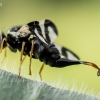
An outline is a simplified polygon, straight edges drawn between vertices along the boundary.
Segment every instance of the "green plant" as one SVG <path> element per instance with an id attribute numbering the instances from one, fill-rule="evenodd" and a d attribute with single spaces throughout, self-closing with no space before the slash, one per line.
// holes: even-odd
<path id="1" fill-rule="evenodd" d="M 18 78 L 18 76 L 12 73 L 2 70 L 0 70 L 0 100 L 100 100 L 99 96 L 98 98 L 90 95 L 78 92 L 76 92 L 73 90 L 66 90 L 55 88 L 49 85 L 48 85 L 44 82 L 39 82 L 27 79 L 22 77 L 20 78 Z"/>

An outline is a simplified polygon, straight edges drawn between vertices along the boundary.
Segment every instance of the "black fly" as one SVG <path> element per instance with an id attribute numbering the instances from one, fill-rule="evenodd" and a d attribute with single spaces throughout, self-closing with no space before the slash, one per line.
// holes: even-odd
<path id="1" fill-rule="evenodd" d="M 82 64 L 91 66 L 99 70 L 100 70 L 94 63 L 84 61 L 80 61 L 78 56 L 68 49 L 64 47 L 62 47 L 58 45 L 54 45 L 53 43 L 56 38 L 58 35 L 58 33 L 55 25 L 49 20 L 45 19 L 46 20 L 39 21 L 35 21 L 31 22 L 24 26 L 16 26 L 11 28 L 8 32 L 7 37 L 2 33 L 1 32 L 1 37 L 2 37 L 0 41 L 1 45 L 1 52 L 3 47 L 7 46 L 7 44 L 11 51 L 16 52 L 18 49 L 21 53 L 20 59 L 19 76 L 20 78 L 20 72 L 22 63 L 24 59 L 21 57 L 24 55 L 28 55 L 30 58 L 29 71 L 30 76 L 31 74 L 31 66 L 32 58 L 37 59 L 38 59 L 43 63 L 40 69 L 39 73 L 41 80 L 42 78 L 41 73 L 44 67 L 44 64 L 46 64 L 52 67 L 62 68 L 67 66 L 79 64 Z M 65 58 L 61 58 L 61 53 L 64 57 Z"/>

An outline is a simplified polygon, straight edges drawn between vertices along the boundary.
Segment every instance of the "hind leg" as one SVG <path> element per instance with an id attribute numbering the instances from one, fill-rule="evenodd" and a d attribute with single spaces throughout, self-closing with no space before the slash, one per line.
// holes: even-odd
<path id="1" fill-rule="evenodd" d="M 43 70 L 44 66 L 44 63 L 43 63 L 39 71 L 39 75 L 41 80 L 42 80 L 42 75 L 41 74 Z"/>

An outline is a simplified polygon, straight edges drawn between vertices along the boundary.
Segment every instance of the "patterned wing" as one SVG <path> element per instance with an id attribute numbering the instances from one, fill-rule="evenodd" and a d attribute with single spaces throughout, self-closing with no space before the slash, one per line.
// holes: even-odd
<path id="1" fill-rule="evenodd" d="M 59 50 L 60 54 L 69 59 L 74 60 L 79 60 L 80 58 L 73 52 L 67 48 L 63 46 L 56 44 L 55 45 L 58 50 Z"/>
<path id="2" fill-rule="evenodd" d="M 47 44 L 49 44 L 53 43 L 56 38 L 57 38 L 58 34 L 56 26 L 55 27 L 54 23 L 47 19 L 40 21 L 34 21 L 27 24 L 29 27 L 30 31 L 34 33 L 37 37 Z M 79 57 L 74 53 L 70 50 L 62 46 L 55 44 L 55 45 L 60 52 L 61 54 L 62 55 L 67 58 L 70 59 L 75 60 L 79 60 Z"/>
<path id="3" fill-rule="evenodd" d="M 34 21 L 27 24 L 29 28 L 29 30 L 33 33 L 40 39 L 44 42 L 48 44 L 49 44 L 53 43 L 56 38 L 57 38 L 58 34 L 56 26 L 55 27 L 54 23 L 47 19 L 39 21 Z"/>

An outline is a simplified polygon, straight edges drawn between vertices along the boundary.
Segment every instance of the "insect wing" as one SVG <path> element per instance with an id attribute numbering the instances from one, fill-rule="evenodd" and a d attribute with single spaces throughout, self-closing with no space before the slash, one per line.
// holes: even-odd
<path id="1" fill-rule="evenodd" d="M 53 43 L 56 38 L 57 38 L 58 34 L 56 26 L 55 27 L 54 23 L 47 19 L 40 21 L 39 24 L 40 27 L 42 32 L 43 37 L 44 37 L 49 44 Z"/>
<path id="2" fill-rule="evenodd" d="M 61 55 L 69 59 L 74 60 L 79 60 L 80 58 L 73 52 L 67 48 L 63 46 L 56 44 L 55 45 L 56 47 L 59 51 Z"/>
<path id="3" fill-rule="evenodd" d="M 56 38 L 57 38 L 58 34 L 56 26 L 55 27 L 54 23 L 47 19 L 39 21 L 34 21 L 27 24 L 29 26 L 32 32 L 32 30 L 34 30 L 34 34 L 41 40 L 45 43 L 48 44 L 49 44 L 53 43 Z"/>

